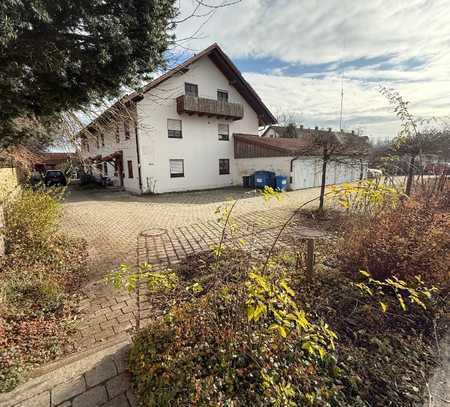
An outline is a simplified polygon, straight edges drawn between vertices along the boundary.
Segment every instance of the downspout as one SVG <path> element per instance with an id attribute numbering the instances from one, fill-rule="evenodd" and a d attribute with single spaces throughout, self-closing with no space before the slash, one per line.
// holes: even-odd
<path id="1" fill-rule="evenodd" d="M 141 194 L 143 193 L 142 186 L 142 179 L 141 168 L 140 151 L 139 146 L 138 131 L 137 120 L 136 118 L 135 129 L 135 137 L 136 147 L 137 159 L 138 173 L 138 177 L 139 189 Z"/>

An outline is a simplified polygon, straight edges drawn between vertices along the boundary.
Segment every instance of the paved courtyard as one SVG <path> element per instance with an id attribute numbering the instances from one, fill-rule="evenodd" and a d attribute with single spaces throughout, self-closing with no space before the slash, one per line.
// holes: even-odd
<path id="1" fill-rule="evenodd" d="M 206 250 L 220 240 L 222 230 L 216 219 L 215 209 L 221 205 L 231 205 L 235 199 L 241 198 L 233 213 L 233 222 L 239 225 L 239 234 L 243 237 L 252 235 L 251 244 L 255 249 L 270 243 L 280 227 L 298 205 L 318 195 L 318 189 L 285 193 L 281 201 L 264 202 L 261 196 L 237 188 L 202 192 L 142 197 L 135 197 L 122 192 L 94 191 L 84 192 L 74 191 L 64 205 L 63 229 L 69 234 L 87 239 L 92 266 L 91 281 L 84 289 L 80 306 L 83 313 L 76 340 L 76 350 L 84 350 L 113 339 L 119 334 L 126 333 L 136 322 L 136 299 L 126 292 L 118 291 L 107 285 L 102 278 L 103 274 L 113 269 L 124 261 L 134 266 L 138 255 L 140 263 L 145 262 L 167 266 L 181 261 L 190 254 Z M 142 318 L 152 313 L 151 307 L 144 296 Z M 150 229 L 162 232 L 158 237 L 144 232 Z"/>
<path id="2" fill-rule="evenodd" d="M 190 243 L 196 245 L 195 240 L 208 234 L 210 228 L 217 228 L 215 209 L 221 205 L 231 205 L 235 199 L 241 198 L 233 213 L 237 215 L 246 215 L 251 224 L 256 215 L 260 222 L 271 224 L 279 222 L 291 211 L 300 204 L 318 196 L 319 189 L 315 188 L 284 193 L 280 202 L 273 200 L 266 203 L 258 193 L 239 188 L 183 193 L 176 193 L 152 196 L 134 196 L 124 192 L 94 191 L 72 191 L 64 205 L 63 230 L 70 235 L 87 239 L 93 266 L 91 279 L 95 280 L 122 262 L 136 262 L 137 237 L 140 232 L 152 228 L 164 228 L 169 232 L 177 228 L 179 237 L 189 246 Z M 205 223 L 209 223 L 207 230 L 199 230 Z M 269 211 L 265 215 L 261 215 L 261 211 Z"/>

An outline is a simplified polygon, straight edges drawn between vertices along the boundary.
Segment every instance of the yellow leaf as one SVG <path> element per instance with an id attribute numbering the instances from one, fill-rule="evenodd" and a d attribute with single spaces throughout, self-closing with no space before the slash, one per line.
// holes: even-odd
<path id="1" fill-rule="evenodd" d="M 384 313 L 386 313 L 386 312 L 388 308 L 386 304 L 380 301 L 379 303 L 381 308 Z"/>

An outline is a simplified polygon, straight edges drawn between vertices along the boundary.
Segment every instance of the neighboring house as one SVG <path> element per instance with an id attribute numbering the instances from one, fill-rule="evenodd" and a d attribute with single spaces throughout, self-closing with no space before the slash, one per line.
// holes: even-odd
<path id="1" fill-rule="evenodd" d="M 289 126 L 274 125 L 269 125 L 262 129 L 260 133 L 260 137 L 275 138 L 288 138 L 287 134 L 288 132 L 294 130 L 287 127 Z M 303 129 L 303 124 L 299 127 L 295 128 L 296 136 L 297 137 L 301 137 L 303 133 L 304 127 Z M 293 137 L 288 137 L 291 138 Z"/>
<path id="2" fill-rule="evenodd" d="M 82 156 L 94 174 L 110 177 L 114 183 L 133 193 L 159 193 L 223 187 L 242 183 L 238 176 L 234 154 L 233 134 L 257 134 L 259 126 L 269 125 L 277 121 L 236 67 L 216 43 L 209 47 L 145 86 L 142 90 L 123 98 L 82 131 Z"/>
<path id="3" fill-rule="evenodd" d="M 330 131 L 331 129 L 324 130 L 320 130 L 317 126 L 313 129 L 314 128 L 306 128 L 302 125 L 296 127 L 276 125 L 270 125 L 263 128 L 259 133 L 259 137 L 272 138 L 299 138 L 310 135 L 315 132 L 320 131 Z M 344 134 L 350 134 L 354 135 L 356 133 L 352 130 L 350 133 L 342 132 Z M 288 133 L 295 131 L 295 137 L 292 137 L 292 134 L 288 134 Z"/>
<path id="4" fill-rule="evenodd" d="M 235 183 L 238 184 L 242 177 L 250 175 L 259 170 L 268 170 L 287 177 L 289 181 L 288 189 L 300 189 L 320 186 L 322 175 L 322 162 L 320 149 L 316 146 L 311 144 L 308 138 L 281 138 L 259 137 L 255 135 L 249 135 L 235 134 L 234 138 L 235 142 L 235 158 L 236 164 Z M 367 177 L 367 161 L 363 158 L 345 156 L 345 153 L 328 163 L 326 175 L 326 185 L 355 181 Z M 315 130 L 319 134 L 328 132 L 323 130 Z M 341 137 L 346 137 L 346 133 L 339 133 Z"/>
<path id="5" fill-rule="evenodd" d="M 47 152 L 45 153 L 41 153 L 40 155 L 42 158 L 39 163 L 35 165 L 35 168 L 40 171 L 43 171 L 57 169 L 62 170 L 66 169 L 69 163 L 77 159 L 76 154 L 74 153 L 52 152 Z"/>

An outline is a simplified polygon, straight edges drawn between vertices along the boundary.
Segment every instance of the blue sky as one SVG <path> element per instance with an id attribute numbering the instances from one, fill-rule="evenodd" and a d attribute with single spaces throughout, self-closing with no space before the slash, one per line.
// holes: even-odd
<path id="1" fill-rule="evenodd" d="M 343 116 L 345 128 L 362 130 L 365 134 L 378 138 L 393 137 L 400 127 L 386 100 L 379 92 L 380 85 L 397 89 L 410 103 L 410 111 L 419 118 L 446 117 L 450 114 L 450 25 L 447 20 L 450 13 L 450 0 L 368 0 L 364 2 L 348 0 L 243 0 L 237 4 L 218 9 L 210 17 L 191 19 L 177 27 L 177 38 L 188 37 L 195 32 L 195 39 L 181 42 L 178 52 L 196 52 L 216 41 L 233 60 L 272 111 L 276 114 L 288 113 L 294 115 L 305 125 L 338 128 L 339 120 L 341 82 L 344 88 L 344 101 Z M 190 13 L 195 3 L 191 0 L 180 0 L 182 16 Z M 207 0 L 210 5 L 222 4 L 225 0 Z"/>

